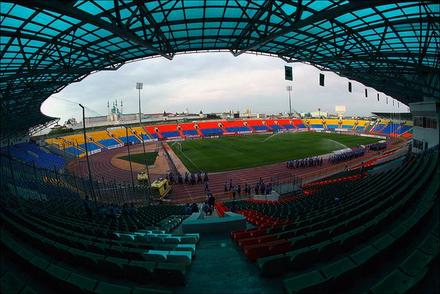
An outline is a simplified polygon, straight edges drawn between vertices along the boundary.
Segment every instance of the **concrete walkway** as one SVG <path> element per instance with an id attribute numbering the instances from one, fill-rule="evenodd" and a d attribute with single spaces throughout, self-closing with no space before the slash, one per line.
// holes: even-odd
<path id="1" fill-rule="evenodd" d="M 232 240 L 228 234 L 213 234 L 211 235 L 202 235 L 196 251 L 196 256 L 187 274 L 187 284 L 184 288 L 176 289 L 176 293 L 283 293 L 282 282 L 280 279 L 267 279 L 261 277 L 256 264 L 248 261 L 242 251 Z"/>

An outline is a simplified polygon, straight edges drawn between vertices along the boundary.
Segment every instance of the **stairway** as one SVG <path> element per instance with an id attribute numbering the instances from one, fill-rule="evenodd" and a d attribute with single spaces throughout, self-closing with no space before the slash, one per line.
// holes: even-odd
<path id="1" fill-rule="evenodd" d="M 181 138 L 184 139 L 185 139 L 185 134 L 184 136 L 183 130 L 179 129 L 178 131 Z"/>
<path id="2" fill-rule="evenodd" d="M 109 137 L 114 139 L 120 144 L 124 145 L 124 143 L 118 138 L 111 133 L 107 130 L 106 131 L 109 136 Z"/>

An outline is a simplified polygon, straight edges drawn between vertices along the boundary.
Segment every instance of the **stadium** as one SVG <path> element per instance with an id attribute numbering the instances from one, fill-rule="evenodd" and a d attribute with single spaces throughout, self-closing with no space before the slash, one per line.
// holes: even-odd
<path id="1" fill-rule="evenodd" d="M 440 54 L 439 47 L 440 5 L 435 1 L 376 0 L 366 1 L 286 1 L 282 0 L 234 1 L 70 1 L 32 1 L 8 0 L 0 2 L 1 176 L 0 292 L 5 293 L 412 293 L 439 293 L 439 224 L 440 220 L 438 147 L 439 141 Z M 124 113 L 122 101 L 107 102 L 107 115 L 86 115 L 87 102 L 69 101 L 83 111 L 79 122 L 70 119 L 64 126 L 58 125 L 60 118 L 42 114 L 41 104 L 70 85 L 81 84 L 93 73 L 120 70 L 125 64 L 166 58 L 172 66 L 176 55 L 227 52 L 238 59 L 247 54 L 283 60 L 283 80 L 289 95 L 289 111 L 277 113 L 228 112 L 198 113 L 144 113 L 141 106 L 143 83 L 136 83 L 136 113 Z M 290 96 L 298 63 L 314 66 L 320 73 L 307 79 L 325 91 L 330 72 L 347 79 L 347 92 L 353 92 L 354 82 L 368 101 L 390 100 L 397 107 L 407 105 L 410 111 L 372 111 L 371 116 L 345 115 L 345 106 L 335 106 L 335 114 L 307 108 L 308 114 L 292 110 Z M 326 110 L 336 104 L 327 100 Z M 88 97 L 89 101 L 107 98 Z"/>

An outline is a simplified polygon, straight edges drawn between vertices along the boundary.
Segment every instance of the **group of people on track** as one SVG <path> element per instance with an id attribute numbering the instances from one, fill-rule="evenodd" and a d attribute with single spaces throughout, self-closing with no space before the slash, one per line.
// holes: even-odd
<path id="1" fill-rule="evenodd" d="M 233 184 L 233 180 L 231 179 L 230 179 L 224 183 L 224 192 L 226 193 L 230 193 L 233 200 L 237 197 L 241 197 L 243 195 L 241 194 L 249 196 L 253 193 L 251 192 L 253 191 L 255 195 L 264 195 L 271 194 L 273 187 L 273 186 L 272 182 L 265 183 L 261 177 L 260 177 L 259 181 L 253 186 L 247 183 L 245 183 L 243 189 L 242 188 L 240 184 Z"/>
<path id="2" fill-rule="evenodd" d="M 350 151 L 344 152 L 339 154 L 335 154 L 329 157 L 329 162 L 333 164 L 339 163 L 345 161 L 351 160 L 358 157 L 362 156 L 365 154 L 365 150 L 364 148 L 360 148 L 358 149 L 354 149 Z"/>
<path id="3" fill-rule="evenodd" d="M 169 172 L 167 176 L 167 178 L 171 184 L 186 184 L 190 185 L 201 184 L 206 184 L 209 180 L 209 178 L 207 172 L 202 173 L 202 172 L 193 173 L 185 172 L 185 175 L 183 176 L 178 171 L 175 175 L 173 172 Z"/>
<path id="4" fill-rule="evenodd" d="M 322 166 L 323 162 L 323 159 L 324 158 L 315 156 L 316 157 L 311 157 L 302 159 L 290 160 L 286 162 L 286 164 L 287 168 L 291 169 L 304 168 L 318 166 Z"/>

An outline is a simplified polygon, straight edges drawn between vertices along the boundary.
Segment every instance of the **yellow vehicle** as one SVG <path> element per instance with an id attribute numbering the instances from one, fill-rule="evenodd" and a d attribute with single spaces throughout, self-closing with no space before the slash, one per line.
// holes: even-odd
<path id="1" fill-rule="evenodd" d="M 148 184 L 149 178 L 148 179 L 148 174 L 145 172 L 140 172 L 139 174 L 138 172 L 137 179 L 139 183 L 144 183 Z"/>
<path id="2" fill-rule="evenodd" d="M 151 189 L 154 197 L 162 199 L 163 198 L 171 192 L 172 188 L 172 186 L 167 179 L 160 178 L 156 180 L 151 184 Z"/>

